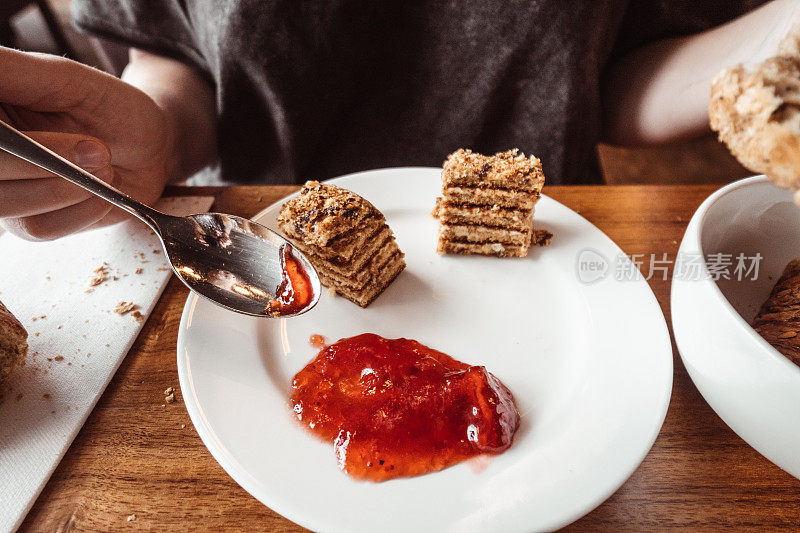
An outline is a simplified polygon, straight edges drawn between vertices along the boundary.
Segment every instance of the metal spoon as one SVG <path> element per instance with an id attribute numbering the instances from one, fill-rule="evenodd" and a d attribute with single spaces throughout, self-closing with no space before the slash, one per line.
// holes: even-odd
<path id="1" fill-rule="evenodd" d="M 205 213 L 182 217 L 170 216 L 140 203 L 48 149 L 4 122 L 0 120 L 0 148 L 29 162 L 66 179 L 136 216 L 146 223 L 158 236 L 174 271 L 187 286 L 198 294 L 227 309 L 253 316 L 276 316 L 266 312 L 268 304 L 277 297 L 276 290 L 282 280 L 281 248 L 290 244 L 274 232 L 254 222 L 235 216 L 216 213 Z M 317 303 L 320 293 L 320 283 L 316 272 L 308 260 L 294 248 L 291 253 L 308 274 L 313 290 L 313 296 L 307 305 L 295 313 L 278 316 L 293 316 L 306 312 Z"/>

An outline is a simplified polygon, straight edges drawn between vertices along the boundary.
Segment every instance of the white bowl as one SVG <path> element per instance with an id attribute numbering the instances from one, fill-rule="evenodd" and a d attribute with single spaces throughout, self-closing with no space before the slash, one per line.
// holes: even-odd
<path id="1" fill-rule="evenodd" d="M 707 259 L 699 262 L 701 277 L 674 272 L 671 295 L 672 319 L 675 338 L 682 359 L 693 381 L 706 400 L 722 419 L 751 446 L 777 465 L 794 476 L 800 477 L 800 368 L 783 356 L 754 331 L 750 323 L 789 261 L 800 256 L 800 209 L 792 201 L 792 192 L 775 187 L 762 175 L 733 183 L 717 191 L 704 201 L 689 222 L 678 256 L 691 262 L 692 254 L 700 254 Z M 730 280 L 709 280 L 710 270 L 709 254 L 731 254 Z M 751 258 L 761 255 L 757 279 L 752 279 L 753 273 L 738 280 L 733 272 L 738 254 Z M 749 266 L 755 262 L 751 259 L 744 262 Z"/>

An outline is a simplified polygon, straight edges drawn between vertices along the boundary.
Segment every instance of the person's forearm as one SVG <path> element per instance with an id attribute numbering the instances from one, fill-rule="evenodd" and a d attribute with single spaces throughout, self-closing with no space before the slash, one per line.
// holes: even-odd
<path id="1" fill-rule="evenodd" d="M 603 83 L 604 141 L 614 144 L 651 144 L 671 142 L 703 134 L 710 131 L 708 123 L 708 106 L 712 78 L 725 68 L 742 63 L 759 62 L 777 54 L 779 42 L 800 19 L 800 3 L 796 0 L 775 0 L 727 24 L 694 36 L 659 41 L 628 54 L 608 69 Z"/>
<path id="2" fill-rule="evenodd" d="M 123 72 L 122 79 L 148 94 L 166 113 L 169 122 L 171 151 L 168 175 L 171 181 L 185 178 L 210 164 L 216 160 L 216 122 L 214 89 L 202 76 L 189 66 L 174 60 L 131 49 L 130 62 Z"/>

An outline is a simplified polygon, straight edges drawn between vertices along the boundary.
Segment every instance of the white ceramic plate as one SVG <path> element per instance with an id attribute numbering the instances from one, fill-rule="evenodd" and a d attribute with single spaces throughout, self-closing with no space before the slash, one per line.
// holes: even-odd
<path id="1" fill-rule="evenodd" d="M 185 403 L 199 435 L 218 462 L 243 487 L 264 504 L 301 525 L 317 531 L 529 531 L 556 529 L 584 515 L 612 494 L 638 466 L 659 432 L 671 394 L 672 354 L 666 323 L 655 297 L 641 277 L 631 281 L 616 280 L 613 264 L 622 251 L 608 238 L 575 212 L 544 196 L 537 206 L 537 225 L 555 233 L 551 246 L 534 249 L 525 260 L 436 255 L 436 221 L 429 215 L 440 186 L 439 169 L 399 168 L 353 174 L 332 181 L 364 196 L 384 213 L 406 255 L 407 268 L 367 310 L 325 292 L 316 308 L 303 316 L 280 320 L 251 318 L 231 313 L 191 295 L 184 309 L 178 340 L 178 367 Z M 366 332 L 414 339 L 471 364 L 483 364 L 514 393 L 522 420 L 513 446 L 504 454 L 428 475 L 378 484 L 353 480 L 338 470 L 332 444 L 319 441 L 292 418 L 288 403 L 290 378 L 316 354 L 307 341 L 312 334 L 321 334 L 331 341 Z M 278 203 L 254 218 L 274 230 Z M 578 258 L 585 262 L 580 277 L 587 281 L 597 277 L 588 262 L 606 273 L 588 284 L 579 279 Z"/>

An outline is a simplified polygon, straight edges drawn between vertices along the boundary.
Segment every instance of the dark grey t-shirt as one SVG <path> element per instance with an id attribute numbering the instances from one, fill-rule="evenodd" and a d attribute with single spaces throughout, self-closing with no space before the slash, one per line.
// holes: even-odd
<path id="1" fill-rule="evenodd" d="M 489 154 L 515 147 L 541 158 L 549 184 L 600 182 L 595 153 L 600 127 L 599 82 L 609 58 L 652 39 L 707 29 L 763 2 L 756 0 L 421 0 L 390 2 L 377 0 L 73 0 L 75 23 L 79 29 L 186 62 L 198 68 L 216 86 L 221 179 L 227 182 L 273 184 L 326 178 L 353 171 L 392 166 L 439 166 L 447 154 L 462 146 Z"/>

